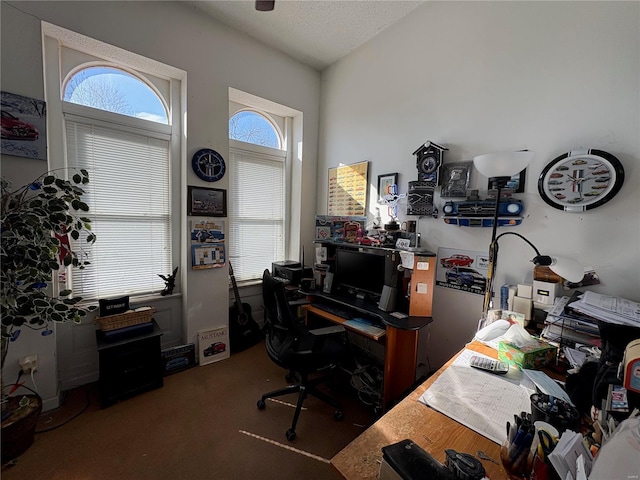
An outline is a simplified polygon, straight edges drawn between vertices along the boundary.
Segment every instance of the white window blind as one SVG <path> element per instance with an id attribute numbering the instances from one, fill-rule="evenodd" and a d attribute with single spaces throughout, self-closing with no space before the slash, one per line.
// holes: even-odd
<path id="1" fill-rule="evenodd" d="M 164 281 L 157 275 L 171 273 L 171 226 L 169 182 L 169 140 L 130 128 L 126 130 L 114 125 L 66 115 L 65 122 L 68 166 L 88 169 L 90 182 L 84 186 L 86 194 L 84 198 L 90 209 L 87 215 L 92 221 L 91 226 L 98 240 L 90 246 L 81 238 L 73 247 L 87 251 L 91 264 L 81 271 L 71 270 L 71 285 L 74 295 L 82 296 L 86 300 L 158 292 L 164 288 Z"/>
<path id="2" fill-rule="evenodd" d="M 230 187 L 229 220 L 229 256 L 231 260 L 236 280 L 243 281 L 262 278 L 262 274 L 265 269 L 271 269 L 272 262 L 284 260 L 285 254 L 285 160 L 284 156 L 270 155 L 230 148 Z"/>

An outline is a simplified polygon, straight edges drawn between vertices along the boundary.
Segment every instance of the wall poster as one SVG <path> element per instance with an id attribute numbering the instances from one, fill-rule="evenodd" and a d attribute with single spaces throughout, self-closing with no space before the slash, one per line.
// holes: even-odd
<path id="1" fill-rule="evenodd" d="M 329 168 L 328 195 L 328 215 L 347 216 L 366 216 L 366 210 L 367 191 L 368 181 L 368 162 L 367 161 L 349 165 Z"/>
<path id="2" fill-rule="evenodd" d="M 438 248 L 438 267 L 436 273 L 436 285 L 443 287 L 474 293 L 480 295 L 484 295 L 487 279 L 489 261 L 489 257 L 488 253 L 445 248 Z"/>
<path id="3" fill-rule="evenodd" d="M 230 354 L 229 343 L 229 334 L 227 326 L 202 330 L 198 331 L 198 339 L 199 365 L 201 366 L 215 362 L 224 359 L 229 358 Z"/>
<path id="4" fill-rule="evenodd" d="M 194 270 L 224 267 L 226 259 L 224 228 L 224 221 L 190 221 L 190 228 L 191 233 L 190 237 L 192 261 L 192 269 Z"/>
<path id="5" fill-rule="evenodd" d="M 1 139 L 1 154 L 47 160 L 46 126 L 46 105 L 44 101 L 20 95 L 2 91 L 0 95 L 2 132 Z"/>

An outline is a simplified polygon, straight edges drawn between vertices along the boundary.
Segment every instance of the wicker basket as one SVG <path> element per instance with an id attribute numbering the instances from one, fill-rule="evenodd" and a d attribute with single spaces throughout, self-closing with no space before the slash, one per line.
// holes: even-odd
<path id="1" fill-rule="evenodd" d="M 121 314 L 110 315 L 105 317 L 97 317 L 95 321 L 99 324 L 102 331 L 109 331 L 145 323 L 151 322 L 152 316 L 156 311 L 155 307 L 146 310 L 126 312 Z"/>

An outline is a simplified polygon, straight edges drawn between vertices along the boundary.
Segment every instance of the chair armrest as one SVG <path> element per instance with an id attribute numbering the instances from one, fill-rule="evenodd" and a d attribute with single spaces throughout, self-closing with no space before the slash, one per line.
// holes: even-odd
<path id="1" fill-rule="evenodd" d="M 340 325 L 331 326 L 309 330 L 309 333 L 315 336 L 323 336 L 336 334 L 340 333 L 344 333 L 346 331 L 344 327 Z"/>

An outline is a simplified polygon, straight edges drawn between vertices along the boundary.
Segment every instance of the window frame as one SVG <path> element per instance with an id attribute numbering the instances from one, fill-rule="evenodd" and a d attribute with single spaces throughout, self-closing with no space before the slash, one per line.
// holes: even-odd
<path id="1" fill-rule="evenodd" d="M 288 255 L 289 247 L 290 213 L 290 170 L 289 166 L 290 160 L 290 156 L 286 150 L 278 149 L 232 139 L 230 137 L 229 142 L 229 153 L 231 170 L 233 170 L 233 157 L 234 153 L 244 153 L 258 157 L 263 157 L 268 161 L 279 161 L 283 163 L 283 181 L 284 185 L 283 200 L 283 229 L 282 250 L 284 257 Z M 243 278 L 241 273 L 238 274 L 239 269 L 235 267 L 234 272 L 238 285 L 244 285 L 254 283 L 261 280 L 261 274 L 255 277 L 249 278 Z M 233 203 L 236 197 L 231 190 L 228 221 L 229 221 L 229 231 L 235 218 L 232 214 L 234 210 Z M 238 258 L 238 254 L 233 249 L 231 241 L 229 244 L 229 259 Z M 280 261 L 285 260 L 285 258 L 276 258 L 272 261 Z M 233 183 L 230 178 L 229 188 L 233 188 Z"/>
<path id="2" fill-rule="evenodd" d="M 268 113 L 253 108 L 245 107 L 247 108 L 242 108 L 234 112 L 229 118 L 229 123 L 232 118 L 239 114 L 246 112 L 252 113 L 257 115 L 263 118 L 270 124 L 274 131 L 278 140 L 278 146 L 277 150 L 281 150 L 288 151 L 282 131 L 278 125 Z M 250 142 L 246 142 L 242 140 L 234 139 L 233 140 L 230 136 L 229 140 L 240 142 L 249 145 L 253 145 L 262 146 L 266 148 L 274 148 Z"/>
<path id="3" fill-rule="evenodd" d="M 184 242 L 181 233 L 186 227 L 182 209 L 181 171 L 186 157 L 186 147 L 184 142 L 185 128 L 183 121 L 186 114 L 186 72 L 137 54 L 116 48 L 99 41 L 42 21 L 45 79 L 45 92 L 48 111 L 49 169 L 66 168 L 66 141 L 63 115 L 67 112 L 71 115 L 88 118 L 97 123 L 106 121 L 112 129 L 114 121 L 125 131 L 132 127 L 148 133 L 155 132 L 152 136 L 170 136 L 168 188 L 169 188 L 171 260 L 171 265 L 182 265 Z M 157 95 L 166 110 L 169 123 L 165 124 L 146 119 L 128 116 L 64 101 L 64 89 L 68 81 L 83 68 L 97 65 L 117 68 L 141 81 Z M 173 295 L 180 296 L 181 285 L 179 281 Z M 54 281 L 54 291 L 59 291 L 60 285 Z M 154 297 L 161 293 L 154 290 Z M 156 272 L 166 274 L 171 272 Z"/>

